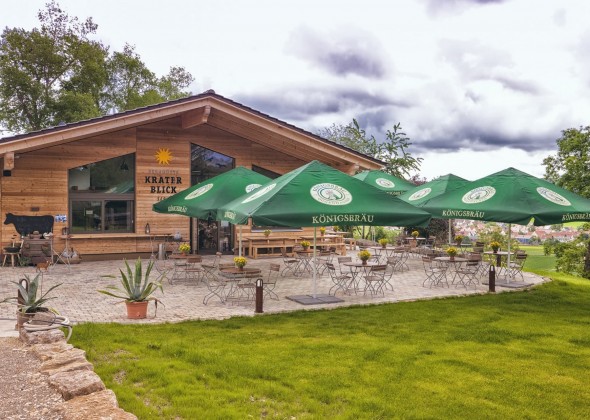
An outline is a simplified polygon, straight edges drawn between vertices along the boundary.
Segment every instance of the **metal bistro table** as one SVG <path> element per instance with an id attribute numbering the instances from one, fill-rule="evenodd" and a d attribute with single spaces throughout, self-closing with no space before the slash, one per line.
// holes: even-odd
<path id="1" fill-rule="evenodd" d="M 220 271 L 224 279 L 229 286 L 229 289 L 225 295 L 225 301 L 231 301 L 250 300 L 254 297 L 255 289 L 255 283 L 245 283 L 241 280 L 257 277 L 261 275 L 261 269 L 252 267 L 245 267 L 241 268 L 235 267 L 231 268 L 222 268 Z"/>
<path id="2" fill-rule="evenodd" d="M 359 274 L 362 272 L 365 276 L 371 269 L 371 268 L 380 264 L 376 262 L 371 262 L 367 261 L 364 265 L 360 260 L 356 262 L 347 262 L 342 264 L 351 268 L 351 273 L 353 277 L 351 284 L 354 284 L 353 290 L 355 293 L 361 290 L 360 287 L 360 281 Z"/>

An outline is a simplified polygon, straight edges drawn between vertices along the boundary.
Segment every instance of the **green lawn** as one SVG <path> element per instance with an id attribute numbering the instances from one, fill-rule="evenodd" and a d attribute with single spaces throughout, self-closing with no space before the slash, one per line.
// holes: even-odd
<path id="1" fill-rule="evenodd" d="M 541 250 L 529 249 L 531 270 L 557 279 L 529 291 L 295 313 L 215 321 L 201 321 L 159 325 L 88 324 L 76 326 L 71 343 L 87 351 L 87 356 L 107 386 L 116 392 L 121 406 L 141 419 L 180 418 L 400 418 L 590 418 L 590 281 L 549 271 Z"/>

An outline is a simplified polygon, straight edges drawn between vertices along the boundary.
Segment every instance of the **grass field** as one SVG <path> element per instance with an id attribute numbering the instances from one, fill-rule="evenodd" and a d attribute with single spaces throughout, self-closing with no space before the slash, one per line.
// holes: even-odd
<path id="1" fill-rule="evenodd" d="M 83 348 L 107 387 L 115 391 L 122 407 L 143 419 L 246 418 L 250 417 L 309 418 L 590 418 L 590 304 L 590 281 L 553 272 L 551 263 L 540 248 L 528 248 L 527 268 L 556 280 L 528 291 L 370 306 L 231 319 L 222 321 L 200 321 L 158 325 L 85 324 L 77 326 L 71 341 L 76 347 Z"/>

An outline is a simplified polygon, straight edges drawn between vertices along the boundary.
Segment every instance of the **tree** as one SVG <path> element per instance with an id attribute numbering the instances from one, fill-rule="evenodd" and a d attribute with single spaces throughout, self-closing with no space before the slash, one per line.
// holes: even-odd
<path id="1" fill-rule="evenodd" d="M 321 130 L 317 133 L 324 138 L 385 162 L 384 172 L 403 178 L 409 177 L 411 171 L 418 171 L 423 158 L 414 158 L 408 150 L 411 144 L 406 134 L 401 131 L 401 122 L 394 125 L 392 130 L 387 130 L 385 135 L 386 141 L 379 143 L 372 134 L 369 138 L 364 129 L 362 129 L 355 118 L 351 123 L 346 126 L 334 124 L 330 127 Z"/>
<path id="2" fill-rule="evenodd" d="M 96 33 L 98 27 L 90 17 L 82 22 L 63 11 L 56 2 L 52 0 L 38 14 L 40 26 L 29 31 L 19 28 L 5 28 L 0 37 L 0 127 L 15 133 L 38 130 L 64 122 L 72 122 L 99 116 L 109 112 L 117 112 L 177 98 L 189 94 L 183 91 L 193 80 L 192 76 L 181 67 L 172 67 L 168 75 L 158 78 L 149 70 L 130 46 L 126 45 L 123 51 L 109 54 L 109 49 L 100 42 L 89 39 Z"/>
<path id="3" fill-rule="evenodd" d="M 545 166 L 545 177 L 552 182 L 568 190 L 576 193 L 588 198 L 590 198 L 590 126 L 574 129 L 572 128 L 562 131 L 562 137 L 557 140 L 558 150 L 557 155 L 550 155 L 542 161 Z"/>

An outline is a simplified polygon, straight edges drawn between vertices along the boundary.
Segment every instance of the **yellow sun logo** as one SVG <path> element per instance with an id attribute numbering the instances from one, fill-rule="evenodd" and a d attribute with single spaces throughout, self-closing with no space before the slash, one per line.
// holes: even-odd
<path id="1" fill-rule="evenodd" d="M 155 157 L 158 163 L 158 164 L 165 165 L 171 164 L 170 163 L 172 159 L 172 155 L 169 149 L 165 148 L 161 148 L 156 152 Z"/>

